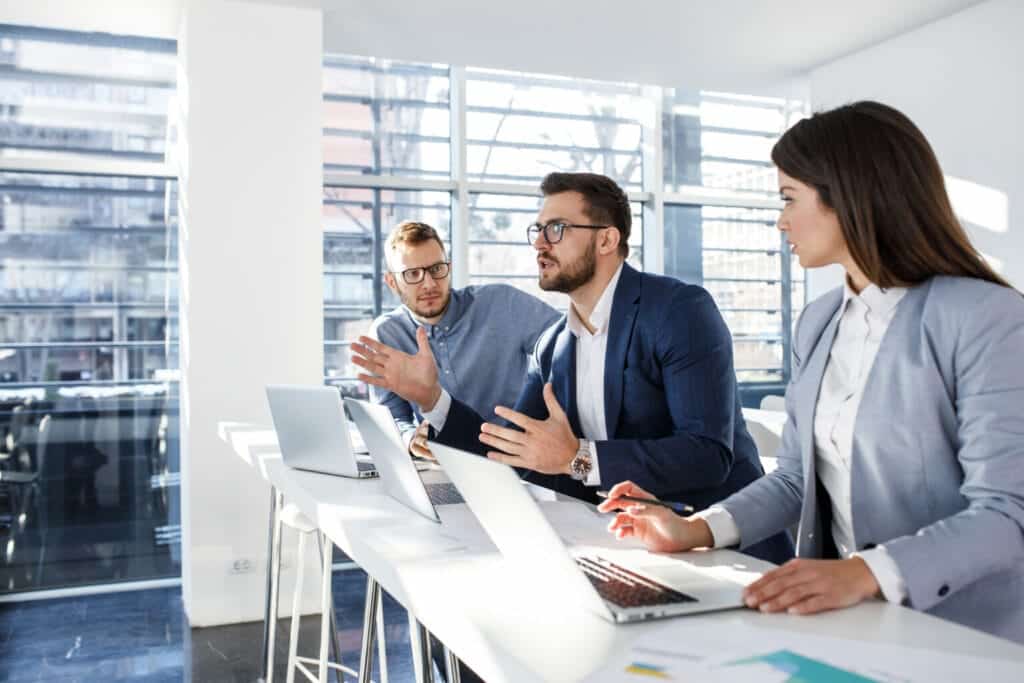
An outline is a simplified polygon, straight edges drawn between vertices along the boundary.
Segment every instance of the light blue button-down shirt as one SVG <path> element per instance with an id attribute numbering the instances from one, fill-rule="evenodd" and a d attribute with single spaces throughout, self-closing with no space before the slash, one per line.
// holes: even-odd
<path id="1" fill-rule="evenodd" d="M 450 305 L 436 325 L 417 322 L 407 307 L 401 306 L 379 317 L 371 327 L 371 335 L 386 344 L 407 353 L 417 353 L 416 329 L 421 325 L 425 328 L 437 365 L 440 384 L 444 390 L 473 409 L 488 421 L 495 421 L 494 406 L 514 406 L 525 378 L 530 357 L 541 333 L 561 317 L 560 313 L 537 298 L 506 284 L 472 286 L 452 291 Z M 388 406 L 407 442 L 421 417 L 417 407 L 390 391 L 371 387 L 371 398 Z"/>

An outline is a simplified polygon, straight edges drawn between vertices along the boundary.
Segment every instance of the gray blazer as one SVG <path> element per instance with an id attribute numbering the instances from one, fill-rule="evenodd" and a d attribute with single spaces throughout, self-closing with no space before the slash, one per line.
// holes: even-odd
<path id="1" fill-rule="evenodd" d="M 1024 297 L 1014 290 L 970 278 L 937 277 L 910 289 L 901 300 L 881 344 L 856 417 L 851 468 L 852 521 L 856 548 L 862 549 L 883 543 L 905 579 L 908 606 L 1019 642 L 1024 642 Z M 723 501 L 739 529 L 743 548 L 799 521 L 797 556 L 821 557 L 826 527 L 819 508 L 812 426 L 819 389 L 838 324 L 842 290 L 837 288 L 808 305 L 801 317 L 794 338 L 793 378 L 785 394 L 788 418 L 778 455 L 778 469 Z"/>

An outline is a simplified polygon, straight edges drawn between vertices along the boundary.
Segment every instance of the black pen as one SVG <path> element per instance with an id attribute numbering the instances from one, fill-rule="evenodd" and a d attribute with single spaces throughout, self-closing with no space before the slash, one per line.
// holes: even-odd
<path id="1" fill-rule="evenodd" d="M 668 508 L 679 514 L 688 514 L 694 512 L 694 508 L 687 504 L 643 498 L 625 495 L 617 496 L 617 500 L 623 500 L 627 501 L 660 506 Z M 599 490 L 596 493 L 598 497 L 607 499 L 609 496 L 609 491 Z"/>

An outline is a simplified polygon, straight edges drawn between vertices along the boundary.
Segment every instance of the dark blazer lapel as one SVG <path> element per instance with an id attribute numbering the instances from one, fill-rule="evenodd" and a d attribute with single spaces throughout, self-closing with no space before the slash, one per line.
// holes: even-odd
<path id="1" fill-rule="evenodd" d="M 615 438 L 617 426 L 621 412 L 624 387 L 624 373 L 627 352 L 634 328 L 641 291 L 641 274 L 624 262 L 614 295 L 610 317 L 605 362 L 604 382 L 606 426 L 608 439 Z"/>
<path id="2" fill-rule="evenodd" d="M 552 366 L 550 379 L 557 399 L 568 417 L 574 433 L 578 435 L 582 434 L 579 422 L 576 395 L 576 339 L 566 324 L 556 339 L 552 360 Z"/>

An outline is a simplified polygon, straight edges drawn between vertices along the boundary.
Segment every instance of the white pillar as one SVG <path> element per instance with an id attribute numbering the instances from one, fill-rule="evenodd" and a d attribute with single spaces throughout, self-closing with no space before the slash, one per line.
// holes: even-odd
<path id="1" fill-rule="evenodd" d="M 179 38 L 179 132 L 181 291 L 181 404 L 183 591 L 185 610 L 193 627 L 262 619 L 269 492 L 261 478 L 218 439 L 216 425 L 224 419 L 270 425 L 264 390 L 266 383 L 322 384 L 323 362 L 321 188 L 322 12 L 317 9 L 233 0 L 184 0 Z M 250 562 L 251 572 L 233 573 L 231 568 L 236 559 Z"/>

